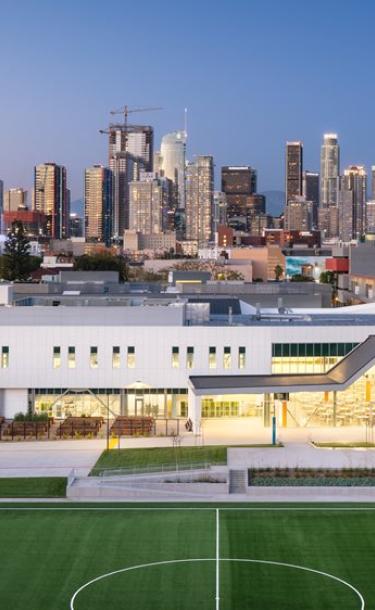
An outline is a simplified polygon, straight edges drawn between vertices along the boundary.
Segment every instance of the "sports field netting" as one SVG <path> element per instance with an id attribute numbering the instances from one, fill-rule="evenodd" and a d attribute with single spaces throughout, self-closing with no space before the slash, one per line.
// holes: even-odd
<path id="1" fill-rule="evenodd" d="M 374 558 L 375 554 L 375 507 L 291 506 L 228 506 L 217 508 L 213 506 L 133 506 L 65 507 L 52 505 L 44 508 L 24 506 L 20 508 L 0 507 L 0 606 L 11 610 L 153 610 L 184 609 L 221 610 L 252 608 L 258 610 L 335 610 L 369 610 L 375 608 Z"/>

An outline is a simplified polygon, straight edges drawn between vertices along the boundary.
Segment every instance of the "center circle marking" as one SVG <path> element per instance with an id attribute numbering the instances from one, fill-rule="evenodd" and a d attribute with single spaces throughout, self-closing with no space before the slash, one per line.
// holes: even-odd
<path id="1" fill-rule="evenodd" d="M 249 559 L 225 558 L 220 558 L 218 562 L 256 563 L 274 566 L 279 566 L 308 572 L 323 576 L 339 583 L 350 589 L 357 597 L 360 603 L 359 610 L 365 610 L 365 601 L 360 591 L 347 581 L 329 573 L 303 566 L 287 563 L 267 560 Z M 217 558 L 193 558 L 191 559 L 167 560 L 163 561 L 153 562 L 131 566 L 103 574 L 85 583 L 75 591 L 70 601 L 70 610 L 77 610 L 75 602 L 79 594 L 85 589 L 93 584 L 102 580 L 118 574 L 145 568 L 166 565 L 183 563 L 204 562 L 216 562 Z"/>

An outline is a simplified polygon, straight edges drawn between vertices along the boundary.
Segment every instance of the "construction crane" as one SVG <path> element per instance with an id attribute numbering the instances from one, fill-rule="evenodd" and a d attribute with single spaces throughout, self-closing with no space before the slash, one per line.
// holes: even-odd
<path id="1" fill-rule="evenodd" d="M 128 120 L 128 115 L 134 113 L 154 111 L 163 110 L 159 107 L 131 108 L 130 109 L 128 105 L 124 105 L 121 109 L 109 111 L 111 115 L 116 115 L 120 114 L 123 115 L 124 119 L 123 123 L 120 125 L 121 129 L 125 134 L 125 153 L 127 150 L 127 136 L 128 132 L 132 130 L 138 126 L 133 125 L 129 125 Z M 109 128 L 110 129 L 100 130 L 98 131 L 102 134 L 110 134 L 111 130 L 111 124 Z"/>

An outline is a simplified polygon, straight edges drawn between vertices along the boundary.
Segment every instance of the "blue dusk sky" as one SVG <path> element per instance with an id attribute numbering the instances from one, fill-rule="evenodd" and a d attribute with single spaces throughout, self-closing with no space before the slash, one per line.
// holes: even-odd
<path id="1" fill-rule="evenodd" d="M 339 133 L 343 163 L 375 164 L 374 119 L 375 108 L 374 47 L 375 2 L 368 0 L 318 0 L 307 2 L 292 0 L 190 0 L 185 3 L 167 0 L 134 2 L 127 0 L 65 0 L 61 2 L 50 0 L 0 0 L 0 177 L 6 186 L 32 186 L 34 165 L 48 160 L 67 165 L 73 200 L 83 196 L 83 168 L 94 163 L 107 163 L 107 139 L 97 131 L 108 124 L 110 110 L 126 103 L 131 106 L 162 106 L 162 111 L 135 115 L 138 121 L 152 124 L 155 129 L 155 149 L 159 147 L 161 134 L 183 127 L 183 109 L 188 108 L 188 158 L 196 154 L 214 154 L 217 179 L 222 164 L 250 164 L 258 169 L 259 190 L 283 189 L 285 140 L 303 139 L 306 169 L 318 170 L 320 146 L 323 132 L 332 131 Z"/>

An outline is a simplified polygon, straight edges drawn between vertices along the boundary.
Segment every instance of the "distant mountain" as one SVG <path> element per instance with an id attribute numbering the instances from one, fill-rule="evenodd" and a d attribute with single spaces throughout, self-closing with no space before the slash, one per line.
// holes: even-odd
<path id="1" fill-rule="evenodd" d="M 71 212 L 76 213 L 81 217 L 83 217 L 84 213 L 84 203 L 82 199 L 75 199 L 77 200 L 71 201 Z"/>
<path id="2" fill-rule="evenodd" d="M 283 191 L 273 190 L 265 191 L 260 193 L 266 197 L 266 212 L 274 216 L 279 216 L 283 210 L 285 201 L 285 194 Z"/>

